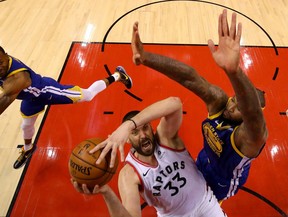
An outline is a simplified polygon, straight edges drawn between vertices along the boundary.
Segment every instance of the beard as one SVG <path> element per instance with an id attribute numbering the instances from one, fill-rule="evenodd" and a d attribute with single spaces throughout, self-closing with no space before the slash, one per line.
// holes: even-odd
<path id="1" fill-rule="evenodd" d="M 149 156 L 153 155 L 156 145 L 155 139 L 153 134 L 153 137 L 151 138 L 146 137 L 140 140 L 140 142 L 138 144 L 132 143 L 133 148 L 137 151 L 138 154 L 145 156 Z"/>

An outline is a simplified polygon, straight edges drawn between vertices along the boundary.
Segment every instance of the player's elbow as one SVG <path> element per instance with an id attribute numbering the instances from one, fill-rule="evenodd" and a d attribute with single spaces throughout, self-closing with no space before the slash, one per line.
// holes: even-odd
<path id="1" fill-rule="evenodd" d="M 182 102 L 180 98 L 175 96 L 172 96 L 168 98 L 169 104 L 174 106 L 175 110 L 183 109 L 182 108 Z"/>

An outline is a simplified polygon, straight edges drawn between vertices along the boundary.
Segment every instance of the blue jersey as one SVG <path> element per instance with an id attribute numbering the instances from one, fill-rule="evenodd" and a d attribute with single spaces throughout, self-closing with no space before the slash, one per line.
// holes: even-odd
<path id="1" fill-rule="evenodd" d="M 248 177 L 250 166 L 252 159 L 245 156 L 235 147 L 234 136 L 235 132 L 239 124 L 231 122 L 223 117 L 223 110 L 217 114 L 210 116 L 202 122 L 202 132 L 204 139 L 204 148 L 200 152 L 197 158 L 196 164 L 210 186 L 218 200 L 226 199 L 236 194 L 240 186 L 244 185 Z"/>
<path id="2" fill-rule="evenodd" d="M 2 79 L 2 84 L 5 79 L 17 73 L 25 71 L 29 73 L 32 82 L 30 86 L 24 89 L 18 94 L 17 99 L 22 100 L 21 105 L 21 111 L 24 116 L 31 116 L 35 115 L 44 110 L 45 105 L 62 104 L 70 104 L 79 101 L 82 97 L 82 92 L 80 87 L 72 85 L 64 85 L 60 84 L 55 80 L 51 78 L 47 77 L 43 77 L 35 72 L 19 60 L 13 57 L 9 56 L 9 67 L 7 75 Z"/>

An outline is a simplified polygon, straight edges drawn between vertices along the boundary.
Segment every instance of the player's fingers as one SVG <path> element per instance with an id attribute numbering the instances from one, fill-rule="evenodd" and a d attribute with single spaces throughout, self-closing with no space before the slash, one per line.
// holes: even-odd
<path id="1" fill-rule="evenodd" d="M 100 143 L 88 152 L 91 154 L 92 154 L 105 147 L 107 142 L 107 140 L 104 141 Z"/>
<path id="2" fill-rule="evenodd" d="M 100 164 L 105 157 L 106 153 L 105 155 L 102 151 L 98 158 L 96 162 L 96 164 Z"/>
<path id="3" fill-rule="evenodd" d="M 82 184 L 82 188 L 84 193 L 87 194 L 91 194 L 91 193 L 86 184 Z"/>
<path id="4" fill-rule="evenodd" d="M 133 26 L 133 30 L 136 31 L 138 30 L 138 23 L 139 25 L 138 21 L 136 21 Z"/>
<path id="5" fill-rule="evenodd" d="M 208 46 L 212 54 L 216 51 L 216 49 L 214 43 L 210 38 L 208 41 Z"/>
<path id="6" fill-rule="evenodd" d="M 235 39 L 236 33 L 236 15 L 237 17 L 236 13 L 233 13 L 232 16 L 231 20 L 230 33 L 230 37 L 233 39 Z"/>
<path id="7" fill-rule="evenodd" d="M 96 162 L 96 164 L 100 164 L 110 150 L 112 148 L 110 144 L 108 142 L 106 146 L 105 147 L 105 148 L 102 149 L 101 153 L 98 158 Z M 98 146 L 97 144 L 96 148 Z"/>
<path id="8" fill-rule="evenodd" d="M 227 20 L 227 10 L 225 10 L 227 9 L 223 10 L 223 13 L 221 18 L 222 20 L 221 19 L 221 24 L 222 28 L 223 36 L 228 36 L 229 34 L 229 28 Z"/>
<path id="9" fill-rule="evenodd" d="M 223 35 L 222 26 L 222 14 L 220 14 L 218 18 L 218 36 L 220 41 L 220 37 L 224 36 Z"/>
<path id="10" fill-rule="evenodd" d="M 95 194 L 99 193 L 99 185 L 95 185 L 93 190 L 93 194 Z"/>
<path id="11" fill-rule="evenodd" d="M 239 23 L 237 29 L 237 33 L 235 39 L 236 42 L 240 44 L 241 37 L 242 33 L 242 25 L 243 24 Z"/>
<path id="12" fill-rule="evenodd" d="M 113 168 L 114 166 L 117 153 L 117 145 L 114 145 L 112 148 L 111 156 L 110 163 L 110 168 Z"/>
<path id="13" fill-rule="evenodd" d="M 77 192 L 82 193 L 82 192 L 77 182 L 71 178 L 70 180 Z"/>
<path id="14" fill-rule="evenodd" d="M 122 146 L 119 147 L 120 157 L 121 162 L 124 162 L 125 156 L 124 150 L 124 146 L 120 145 Z"/>
<path id="15" fill-rule="evenodd" d="M 138 30 L 138 22 L 135 22 L 133 26 L 132 37 L 132 43 L 135 41 L 136 37 L 136 33 Z"/>

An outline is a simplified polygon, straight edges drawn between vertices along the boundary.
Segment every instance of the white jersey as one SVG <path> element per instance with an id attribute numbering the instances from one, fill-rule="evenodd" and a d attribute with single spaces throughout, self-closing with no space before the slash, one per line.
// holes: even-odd
<path id="1" fill-rule="evenodd" d="M 225 216 L 211 191 L 207 186 L 204 178 L 197 168 L 194 161 L 186 149 L 180 150 L 173 149 L 164 146 L 158 145 L 155 150 L 154 154 L 158 162 L 158 165 L 154 167 L 141 161 L 134 156 L 134 150 L 132 149 L 126 157 L 126 162 L 132 166 L 138 174 L 142 187 L 140 194 L 147 203 L 147 204 L 156 208 L 158 216 L 172 217 L 197 216 L 195 213 L 200 213 L 202 208 L 207 209 L 207 206 L 204 204 L 206 196 L 211 202 L 211 198 L 213 198 L 213 207 L 216 203 L 217 208 L 221 211 L 222 215 L 216 215 L 219 216 Z M 211 195 L 207 195 L 209 189 Z M 209 209 L 213 209 L 210 206 Z"/>

